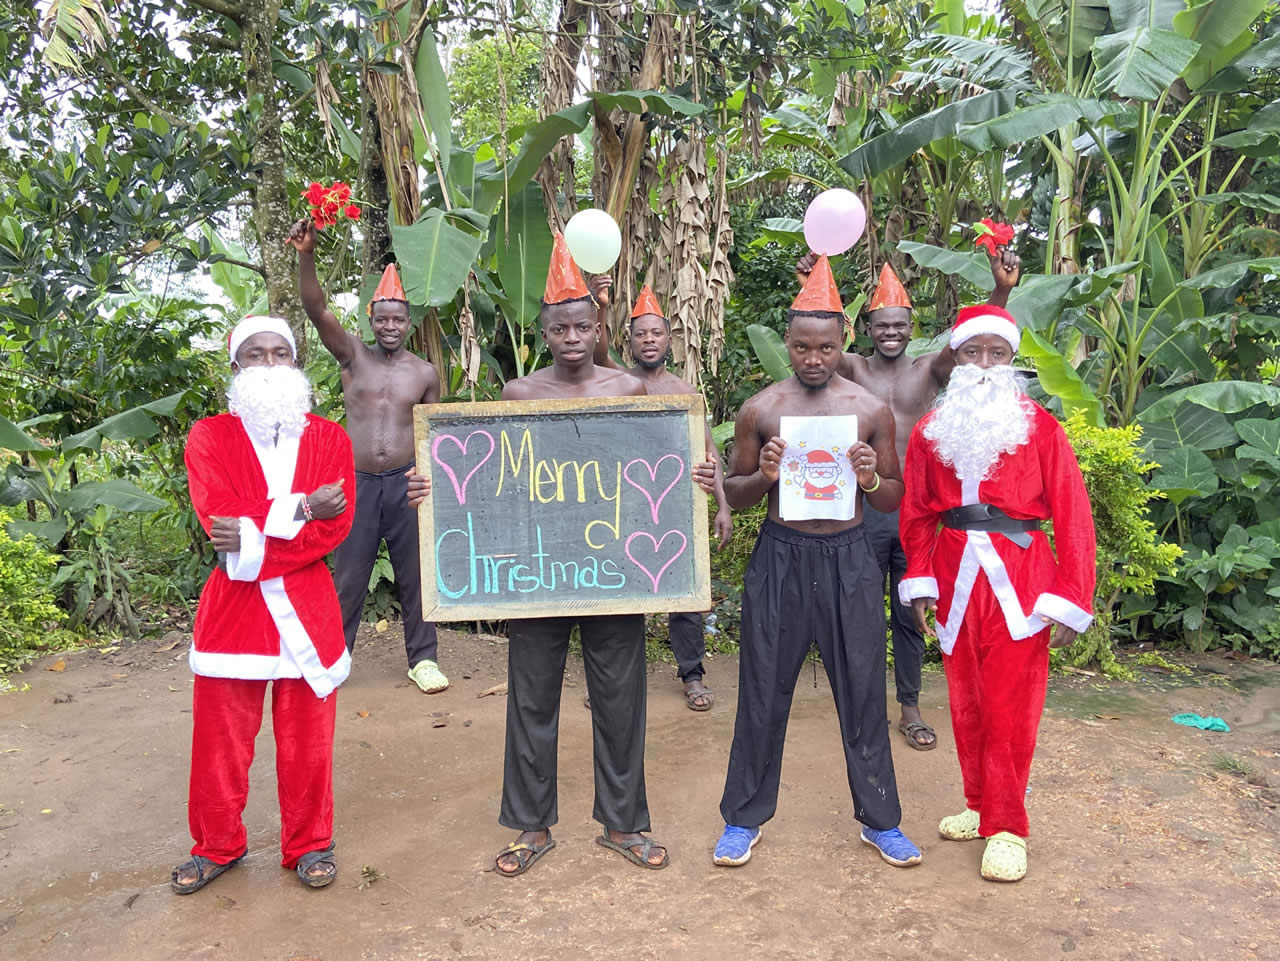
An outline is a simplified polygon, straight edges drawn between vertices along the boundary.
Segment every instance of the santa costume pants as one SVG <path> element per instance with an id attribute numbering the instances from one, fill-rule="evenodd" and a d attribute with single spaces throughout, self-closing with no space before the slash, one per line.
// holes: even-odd
<path id="1" fill-rule="evenodd" d="M 336 712 L 336 692 L 321 700 L 302 678 L 285 678 L 272 681 L 218 678 L 197 675 L 194 679 L 192 759 L 188 807 L 190 831 L 195 842 L 191 852 L 221 865 L 242 856 L 248 847 L 242 816 L 248 794 L 249 774 L 268 684 L 272 685 L 272 723 L 276 745 L 276 765 L 281 824 L 282 866 L 292 869 L 303 854 L 331 847 L 333 817 L 332 754 Z"/>
<path id="2" fill-rule="evenodd" d="M 783 748 L 795 687 L 810 646 L 817 644 L 836 704 L 855 819 L 876 830 L 896 828 L 901 815 L 888 734 L 885 675 L 886 639 L 882 575 L 861 526 L 827 536 L 803 533 L 766 520 L 744 576 L 737 713 L 721 812 L 726 824 L 757 828 L 775 815 L 780 783 Z"/>
<path id="3" fill-rule="evenodd" d="M 499 824 L 522 831 L 540 831 L 558 822 L 557 769 L 559 714 L 566 661 L 573 624 L 579 626 L 588 695 L 591 701 L 595 798 L 592 817 L 607 828 L 628 833 L 650 830 L 644 775 L 647 680 L 643 614 L 517 619 L 509 621 L 507 718 L 503 784 Z"/>
<path id="4" fill-rule="evenodd" d="M 381 542 L 385 539 L 398 592 L 408 665 L 411 669 L 422 660 L 438 660 L 437 625 L 422 618 L 419 532 L 416 512 L 407 502 L 407 474 L 412 465 L 380 473 L 356 471 L 356 495 L 354 519 L 349 535 L 334 552 L 334 580 L 339 599 L 348 651 L 353 651 L 369 588 L 369 583 Z"/>
<path id="5" fill-rule="evenodd" d="M 1010 637 L 1002 610 L 984 574 L 980 574 L 972 590 L 952 652 L 943 657 L 949 692 L 952 723 L 967 807 L 980 813 L 979 834 L 986 838 L 1005 831 L 1024 838 L 1030 833 L 1024 800 L 1046 693 L 1049 658 L 1049 630 L 1018 641 Z"/>

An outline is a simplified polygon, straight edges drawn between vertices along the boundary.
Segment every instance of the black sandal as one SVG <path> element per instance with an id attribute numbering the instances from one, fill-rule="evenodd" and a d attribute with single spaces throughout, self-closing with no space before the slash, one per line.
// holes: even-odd
<path id="1" fill-rule="evenodd" d="M 596 843 L 620 854 L 637 865 L 652 870 L 660 870 L 668 866 L 670 862 L 669 852 L 665 846 L 648 837 L 636 832 L 636 839 L 618 842 L 609 837 L 607 828 L 601 835 L 596 837 Z M 649 856 L 656 847 L 664 851 L 663 860 L 656 864 L 649 861 Z M 639 854 L 631 849 L 637 846 L 641 848 Z"/>
<path id="2" fill-rule="evenodd" d="M 171 873 L 171 888 L 178 895 L 191 894 L 199 890 L 237 864 L 245 857 L 245 852 L 228 862 L 221 864 L 199 855 L 192 855 L 188 861 L 173 869 Z M 194 867 L 197 875 L 193 882 L 179 882 L 179 873 L 186 873 L 190 867 Z"/>
<path id="3" fill-rule="evenodd" d="M 495 856 L 495 871 L 498 875 L 506 877 L 516 877 L 526 872 L 545 853 L 555 847 L 556 843 L 548 829 L 546 840 L 540 845 L 531 844 L 527 842 L 511 842 Z M 500 859 L 509 855 L 515 857 L 518 863 L 517 869 L 513 871 L 506 871 L 497 863 Z"/>
<path id="4" fill-rule="evenodd" d="M 330 884 L 336 879 L 337 871 L 336 857 L 332 846 L 325 849 L 308 852 L 300 857 L 295 868 L 296 873 L 303 884 L 310 888 L 321 888 Z M 324 875 L 312 875 L 308 873 L 309 869 L 317 865 L 324 865 L 330 868 Z"/>

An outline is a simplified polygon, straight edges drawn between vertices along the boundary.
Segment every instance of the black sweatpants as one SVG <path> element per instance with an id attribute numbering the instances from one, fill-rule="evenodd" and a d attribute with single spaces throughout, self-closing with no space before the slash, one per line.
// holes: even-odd
<path id="1" fill-rule="evenodd" d="M 668 614 L 669 644 L 676 658 L 680 678 L 683 683 L 702 678 L 705 673 L 702 661 L 705 651 L 704 624 L 704 615 L 696 612 L 683 612 Z"/>
<path id="2" fill-rule="evenodd" d="M 579 624 L 593 729 L 595 799 L 592 816 L 606 828 L 626 832 L 647 831 L 650 827 L 644 772 L 647 678 L 643 614 L 510 620 L 509 625 L 506 737 L 502 799 L 498 823 L 522 831 L 542 830 L 558 822 L 557 781 L 558 726 L 564 672 L 572 626 Z"/>
<path id="3" fill-rule="evenodd" d="M 899 512 L 882 513 L 867 505 L 864 497 L 863 504 L 865 510 L 863 524 L 873 553 L 881 570 L 881 581 L 888 577 L 891 602 L 891 623 L 895 678 L 896 698 L 901 705 L 914 706 L 918 704 L 921 683 L 925 641 L 915 622 L 913 610 L 910 606 L 902 604 L 898 595 L 898 586 L 906 571 L 907 561 L 899 536 Z"/>
<path id="4" fill-rule="evenodd" d="M 861 527 L 830 535 L 804 534 L 773 521 L 765 522 L 744 577 L 738 704 L 721 812 L 726 824 L 755 828 L 772 818 L 776 811 L 786 730 L 795 687 L 811 643 L 817 644 L 834 694 L 856 820 L 879 831 L 898 826 L 901 814 L 888 736 L 885 696 L 885 639 L 882 580 Z"/>
<path id="5" fill-rule="evenodd" d="M 423 621 L 421 601 L 421 573 L 419 559 L 419 533 L 416 513 L 407 502 L 407 472 L 413 465 L 375 474 L 356 470 L 356 501 L 353 525 L 348 536 L 335 552 L 335 583 L 340 603 L 347 649 L 353 651 L 369 587 L 369 581 L 381 542 L 385 539 L 399 595 L 408 665 L 411 669 L 422 660 L 437 660 L 437 633 L 435 624 Z"/>

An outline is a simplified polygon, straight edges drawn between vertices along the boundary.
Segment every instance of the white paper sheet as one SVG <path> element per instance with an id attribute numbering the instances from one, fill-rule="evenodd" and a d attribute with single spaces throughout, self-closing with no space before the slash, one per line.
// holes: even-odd
<path id="1" fill-rule="evenodd" d="M 858 421 L 855 415 L 808 417 L 781 416 L 779 432 L 786 444 L 779 475 L 779 510 L 783 521 L 823 519 L 850 520 L 855 516 L 857 483 L 847 452 L 858 439 Z"/>

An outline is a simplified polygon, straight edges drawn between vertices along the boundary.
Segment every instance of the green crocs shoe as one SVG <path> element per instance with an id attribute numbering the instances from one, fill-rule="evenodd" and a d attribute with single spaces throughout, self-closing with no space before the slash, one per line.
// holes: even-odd
<path id="1" fill-rule="evenodd" d="M 963 813 L 946 817 L 941 820 L 938 827 L 939 833 L 942 838 L 956 841 L 965 841 L 979 838 L 980 813 L 967 808 Z"/>
<path id="2" fill-rule="evenodd" d="M 408 676 L 418 687 L 424 693 L 429 694 L 442 692 L 450 686 L 447 678 L 440 670 L 436 662 L 429 660 L 423 660 L 408 671 Z"/>
<path id="3" fill-rule="evenodd" d="M 981 876 L 985 879 L 994 881 L 1011 882 L 1019 881 L 1026 875 L 1027 867 L 1026 840 L 1008 832 L 1001 832 L 988 839 L 981 865 Z"/>

